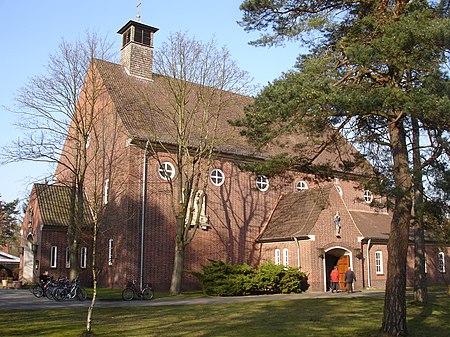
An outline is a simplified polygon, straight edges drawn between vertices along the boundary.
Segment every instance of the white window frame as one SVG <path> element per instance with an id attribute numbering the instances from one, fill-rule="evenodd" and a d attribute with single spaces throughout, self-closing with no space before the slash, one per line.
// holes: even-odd
<path id="1" fill-rule="evenodd" d="M 104 183 L 103 200 L 103 204 L 106 205 L 108 204 L 109 199 L 109 195 L 110 181 L 108 177 L 107 179 L 105 179 Z"/>
<path id="2" fill-rule="evenodd" d="M 381 251 L 375 251 L 375 270 L 377 275 L 381 275 L 384 274 L 383 267 L 383 252 Z"/>
<path id="3" fill-rule="evenodd" d="M 257 176 L 256 181 L 256 185 L 257 189 L 261 191 L 262 192 L 267 191 L 269 187 L 269 180 L 266 176 L 260 175 L 261 176 Z"/>
<path id="4" fill-rule="evenodd" d="M 283 264 L 286 268 L 288 265 L 288 250 L 289 249 L 285 248 L 283 250 Z"/>
<path id="5" fill-rule="evenodd" d="M 365 202 L 369 204 L 373 201 L 373 193 L 369 190 L 365 190 L 364 193 L 363 197 Z"/>
<path id="6" fill-rule="evenodd" d="M 158 165 L 158 173 L 161 179 L 168 181 L 168 180 L 172 180 L 175 176 L 175 169 L 174 165 L 170 162 L 166 161 L 162 162 Z"/>
<path id="7" fill-rule="evenodd" d="M 85 269 L 86 269 L 87 265 L 87 247 L 81 247 L 80 252 L 80 268 Z"/>
<path id="8" fill-rule="evenodd" d="M 438 255 L 438 271 L 442 273 L 445 273 L 445 256 L 444 252 L 439 252 Z"/>
<path id="9" fill-rule="evenodd" d="M 113 244 L 114 240 L 113 239 L 109 239 L 108 242 L 108 265 L 111 266 L 113 265 L 113 257 L 112 259 L 113 251 Z"/>
<path id="10" fill-rule="evenodd" d="M 225 180 L 225 176 L 222 170 L 218 169 L 219 168 L 215 168 L 211 170 L 210 175 L 210 180 L 212 184 L 219 187 L 223 184 Z"/>
<path id="11" fill-rule="evenodd" d="M 57 268 L 57 246 L 51 246 L 50 259 L 50 267 L 53 268 Z"/>
<path id="12" fill-rule="evenodd" d="M 307 182 L 303 180 L 299 180 L 296 184 L 296 189 L 299 193 L 300 192 L 304 190 L 307 190 L 309 188 Z"/>
<path id="13" fill-rule="evenodd" d="M 67 247 L 66 250 L 66 261 L 65 259 L 66 268 L 70 268 L 70 247 Z"/>
<path id="14" fill-rule="evenodd" d="M 340 185 L 336 185 L 335 187 L 338 193 L 342 198 L 343 195 L 343 190 L 341 186 Z"/>
<path id="15" fill-rule="evenodd" d="M 274 261 L 275 265 L 280 265 L 281 263 L 281 258 L 280 249 L 276 248 L 274 252 L 275 256 L 275 260 Z"/>

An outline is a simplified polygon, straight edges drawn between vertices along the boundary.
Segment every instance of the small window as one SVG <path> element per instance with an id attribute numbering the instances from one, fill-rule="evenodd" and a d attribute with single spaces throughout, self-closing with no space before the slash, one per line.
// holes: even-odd
<path id="1" fill-rule="evenodd" d="M 258 176 L 256 179 L 256 184 L 257 188 L 261 191 L 267 191 L 269 187 L 269 181 L 267 177 L 263 176 Z"/>
<path id="2" fill-rule="evenodd" d="M 428 254 L 424 253 L 424 272 L 427 273 L 427 255 Z"/>
<path id="3" fill-rule="evenodd" d="M 296 190 L 300 192 L 301 191 L 308 189 L 308 186 L 306 182 L 301 180 L 302 181 L 298 181 L 296 185 Z"/>
<path id="4" fill-rule="evenodd" d="M 335 187 L 338 193 L 342 198 L 343 195 L 343 191 L 341 186 L 337 185 Z"/>
<path id="5" fill-rule="evenodd" d="M 66 250 L 66 268 L 70 268 L 70 247 L 67 247 Z"/>
<path id="6" fill-rule="evenodd" d="M 57 266 L 57 246 L 52 246 L 51 248 L 50 265 L 51 268 L 56 268 Z"/>
<path id="7" fill-rule="evenodd" d="M 281 258 L 280 249 L 275 249 L 275 263 L 276 265 L 280 265 L 281 263 Z"/>
<path id="8" fill-rule="evenodd" d="M 219 169 L 213 169 L 210 174 L 210 179 L 212 183 L 216 186 L 221 186 L 224 182 L 224 173 Z"/>
<path id="9" fill-rule="evenodd" d="M 285 248 L 283 250 L 283 264 L 286 268 L 288 265 L 288 250 L 289 249 Z"/>
<path id="10" fill-rule="evenodd" d="M 122 39 L 123 39 L 122 43 L 122 47 L 123 47 L 131 41 L 131 28 L 127 29 L 123 34 Z"/>
<path id="11" fill-rule="evenodd" d="M 161 178 L 165 180 L 170 180 L 174 178 L 175 174 L 175 169 L 172 163 L 168 162 L 163 162 L 159 165 L 158 170 L 158 172 Z"/>
<path id="12" fill-rule="evenodd" d="M 87 247 L 82 247 L 80 253 L 80 267 L 83 269 L 85 269 L 87 265 Z"/>
<path id="13" fill-rule="evenodd" d="M 375 254 L 375 264 L 376 274 L 383 274 L 383 266 L 382 251 L 376 251 Z"/>
<path id="14" fill-rule="evenodd" d="M 439 272 L 444 273 L 445 273 L 445 254 L 443 252 L 439 252 L 438 257 L 438 266 Z"/>
<path id="15" fill-rule="evenodd" d="M 108 204 L 109 198 L 109 192 L 110 180 L 108 179 L 106 179 L 104 183 L 104 187 L 103 200 L 104 205 Z"/>
<path id="16" fill-rule="evenodd" d="M 111 266 L 112 266 L 113 262 L 113 257 L 112 259 L 113 251 L 113 239 L 109 239 L 108 244 L 108 265 Z"/>
<path id="17" fill-rule="evenodd" d="M 142 44 L 150 46 L 151 44 L 151 35 L 149 30 L 145 30 L 141 28 L 137 27 L 135 27 L 135 32 L 134 41 Z"/>
<path id="18" fill-rule="evenodd" d="M 365 190 L 364 193 L 364 201 L 367 203 L 371 203 L 373 200 L 373 193 L 369 190 Z"/>

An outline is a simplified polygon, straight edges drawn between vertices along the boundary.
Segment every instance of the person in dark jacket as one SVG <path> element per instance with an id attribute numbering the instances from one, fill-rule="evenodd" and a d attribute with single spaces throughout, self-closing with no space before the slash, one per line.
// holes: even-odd
<path id="1" fill-rule="evenodd" d="M 345 274 L 345 281 L 348 293 L 352 293 L 354 292 L 353 287 L 353 282 L 357 281 L 356 280 L 356 277 L 354 272 L 352 271 L 350 267 L 349 267 Z"/>

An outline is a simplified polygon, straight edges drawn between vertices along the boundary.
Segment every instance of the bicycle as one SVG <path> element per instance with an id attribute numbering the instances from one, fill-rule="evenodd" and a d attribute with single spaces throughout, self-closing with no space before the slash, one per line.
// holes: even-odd
<path id="1" fill-rule="evenodd" d="M 77 277 L 71 284 L 68 280 L 64 282 L 61 282 L 59 286 L 55 289 L 54 294 L 54 299 L 57 301 L 61 301 L 67 299 L 71 299 L 75 298 L 80 301 L 82 301 L 86 300 L 87 296 L 87 294 L 85 290 L 79 284 L 79 278 Z"/>
<path id="2" fill-rule="evenodd" d="M 136 280 L 132 280 L 134 281 L 127 281 L 127 283 L 125 289 L 123 289 L 122 294 L 122 299 L 128 301 L 133 300 L 131 299 L 137 298 L 146 300 L 150 300 L 154 297 L 154 293 L 153 289 L 150 284 L 147 283 L 143 285 L 142 289 L 140 289 L 138 285 Z"/>

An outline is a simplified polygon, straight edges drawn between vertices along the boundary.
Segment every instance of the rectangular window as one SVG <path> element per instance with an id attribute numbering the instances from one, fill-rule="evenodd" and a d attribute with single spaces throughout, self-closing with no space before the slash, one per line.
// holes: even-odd
<path id="1" fill-rule="evenodd" d="M 276 265 L 280 265 L 281 263 L 281 258 L 280 249 L 275 249 L 275 263 Z"/>
<path id="2" fill-rule="evenodd" d="M 51 248 L 50 265 L 51 268 L 56 268 L 57 266 L 57 246 L 52 246 Z"/>
<path id="3" fill-rule="evenodd" d="M 103 200 L 104 205 L 108 204 L 109 194 L 109 181 L 110 183 L 109 179 L 106 179 L 104 183 L 104 187 Z"/>
<path id="4" fill-rule="evenodd" d="M 66 250 L 66 268 L 70 268 L 70 247 L 67 247 Z"/>
<path id="5" fill-rule="evenodd" d="M 113 252 L 113 239 L 109 239 L 108 246 L 108 265 L 111 266 L 112 266 L 113 262 L 112 256 Z"/>
<path id="6" fill-rule="evenodd" d="M 439 252 L 438 257 L 438 264 L 439 272 L 444 273 L 445 273 L 445 254 L 443 252 Z"/>
<path id="7" fill-rule="evenodd" d="M 87 264 L 87 247 L 83 247 L 81 248 L 80 261 L 80 267 L 83 269 L 85 269 Z"/>
<path id="8" fill-rule="evenodd" d="M 424 253 L 424 270 L 426 274 L 427 272 L 427 255 L 428 254 Z"/>
<path id="9" fill-rule="evenodd" d="M 288 250 L 289 249 L 285 248 L 283 250 L 283 265 L 287 267 L 288 265 Z"/>
<path id="10" fill-rule="evenodd" d="M 383 266 L 382 251 L 376 251 L 375 254 L 375 262 L 376 274 L 383 274 Z"/>

